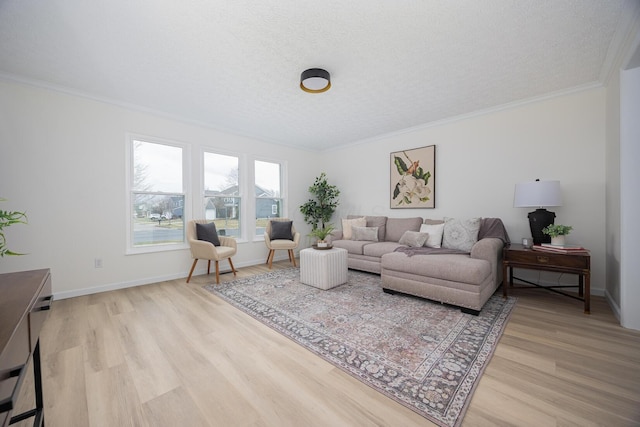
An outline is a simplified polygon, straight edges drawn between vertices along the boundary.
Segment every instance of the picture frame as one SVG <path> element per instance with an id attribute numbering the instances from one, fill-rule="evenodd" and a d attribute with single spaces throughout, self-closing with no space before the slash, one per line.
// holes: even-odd
<path id="1" fill-rule="evenodd" d="M 399 151 L 390 153 L 390 209 L 396 209 L 435 208 L 435 145 Z"/>

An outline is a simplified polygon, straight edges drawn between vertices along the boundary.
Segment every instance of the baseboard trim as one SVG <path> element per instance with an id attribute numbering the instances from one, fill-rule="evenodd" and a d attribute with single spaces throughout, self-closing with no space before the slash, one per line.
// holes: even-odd
<path id="1" fill-rule="evenodd" d="M 614 315 L 618 321 L 619 322 L 621 322 L 621 311 L 619 306 L 615 301 L 611 295 L 608 290 L 605 290 L 604 295 L 611 308 Z"/>
<path id="2" fill-rule="evenodd" d="M 117 283 L 113 283 L 97 286 L 74 290 L 58 292 L 54 292 L 54 300 L 60 300 L 111 291 L 133 287 L 146 285 L 170 280 L 185 279 L 188 277 L 188 271 L 184 271 L 179 273 L 169 275 L 157 276 Z M 264 263 L 264 260 L 253 260 L 240 263 L 233 263 L 237 268 L 248 267 Z M 195 270 L 193 275 L 202 275 L 206 274 L 206 263 L 202 261 L 202 267 Z M 274 261 L 287 260 L 289 256 L 283 256 L 274 258 Z M 221 270 L 221 273 L 231 272 L 229 268 Z"/>

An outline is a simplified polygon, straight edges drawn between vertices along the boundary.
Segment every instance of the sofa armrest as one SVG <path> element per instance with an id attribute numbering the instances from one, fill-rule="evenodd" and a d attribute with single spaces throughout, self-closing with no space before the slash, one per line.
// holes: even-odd
<path id="1" fill-rule="evenodd" d="M 502 281 L 502 267 L 501 263 L 504 244 L 502 240 L 497 238 L 485 238 L 480 240 L 472 247 L 470 257 L 472 258 L 485 260 L 489 262 L 495 279 L 496 288 Z"/>
<path id="2" fill-rule="evenodd" d="M 484 259 L 490 262 L 495 262 L 502 258 L 502 250 L 504 245 L 501 239 L 495 238 L 484 238 L 475 243 L 471 250 L 470 258 Z"/>

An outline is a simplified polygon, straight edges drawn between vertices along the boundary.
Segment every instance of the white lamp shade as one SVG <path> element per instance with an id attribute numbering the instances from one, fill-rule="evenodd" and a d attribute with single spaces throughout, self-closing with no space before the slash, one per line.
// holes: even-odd
<path id="1" fill-rule="evenodd" d="M 530 181 L 516 184 L 514 196 L 514 207 L 545 207 L 562 206 L 562 197 L 559 181 Z"/>

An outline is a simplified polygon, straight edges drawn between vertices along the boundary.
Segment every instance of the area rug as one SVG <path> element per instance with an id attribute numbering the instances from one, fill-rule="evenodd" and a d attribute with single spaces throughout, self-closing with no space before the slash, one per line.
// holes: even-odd
<path id="1" fill-rule="evenodd" d="M 459 309 L 410 296 L 385 294 L 382 290 L 380 276 L 349 270 L 347 283 L 329 290 L 322 290 L 299 283 L 299 268 L 291 268 L 215 285 L 206 285 L 207 289 L 236 307 L 291 339 L 378 391 L 404 405 L 440 426 L 457 426 L 461 423 L 475 387 L 490 359 L 501 336 L 515 302 L 514 298 L 504 299 L 496 294 L 488 301 L 478 316 L 462 313 Z"/>

